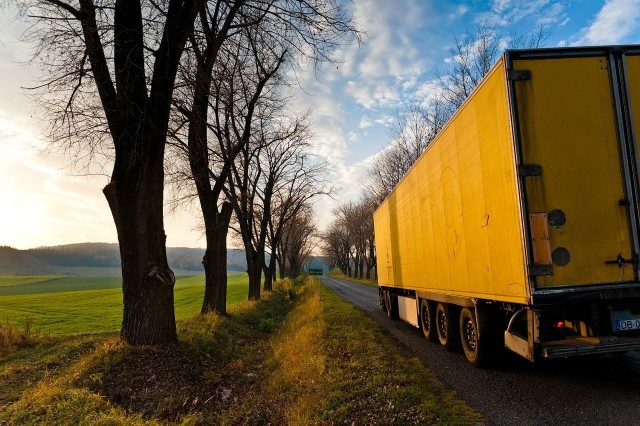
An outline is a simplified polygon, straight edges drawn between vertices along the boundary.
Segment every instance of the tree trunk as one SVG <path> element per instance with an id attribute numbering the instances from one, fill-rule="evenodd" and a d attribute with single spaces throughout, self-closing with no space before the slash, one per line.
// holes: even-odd
<path id="1" fill-rule="evenodd" d="M 270 273 L 272 278 L 271 279 L 272 287 L 276 280 L 277 267 L 276 265 L 277 261 L 277 257 L 276 257 L 272 260 L 270 260 L 270 266 L 269 264 Z"/>
<path id="2" fill-rule="evenodd" d="M 273 291 L 273 282 L 275 278 L 276 261 L 276 257 L 274 253 L 271 253 L 269 265 L 265 265 L 264 270 L 264 288 L 263 286 L 264 291 Z"/>
<path id="3" fill-rule="evenodd" d="M 279 273 L 278 272 L 279 277 L 281 280 L 284 279 L 284 266 L 282 261 L 281 261 L 279 257 L 276 261 L 277 261 Z"/>
<path id="4" fill-rule="evenodd" d="M 278 261 L 279 265 L 278 265 L 280 272 L 279 271 L 280 279 L 285 279 L 285 278 L 286 258 L 282 255 L 278 257 Z"/>
<path id="5" fill-rule="evenodd" d="M 177 340 L 175 321 L 173 288 L 175 283 L 175 277 L 168 265 L 166 253 L 166 237 L 163 224 L 163 189 L 164 181 L 163 158 L 163 148 L 158 152 L 150 152 L 146 162 L 135 162 L 128 168 L 115 168 L 111 181 L 103 190 L 116 224 L 122 265 L 123 308 L 123 317 L 121 336 L 126 342 L 135 345 L 161 344 Z M 133 146 L 136 141 L 122 141 Z"/>
<path id="6" fill-rule="evenodd" d="M 260 262 L 260 255 L 249 245 L 245 244 L 245 248 L 247 261 L 247 270 L 249 281 L 248 300 L 260 300 L 260 288 L 262 272 L 262 268 L 264 261 Z"/>
<path id="7" fill-rule="evenodd" d="M 207 248 L 202 262 L 205 270 L 205 293 L 201 313 L 213 312 L 222 315 L 226 315 L 227 281 L 227 245 L 226 240 L 232 212 L 232 208 L 230 203 L 226 202 L 222 204 L 220 212 L 205 217 L 206 237 Z"/>

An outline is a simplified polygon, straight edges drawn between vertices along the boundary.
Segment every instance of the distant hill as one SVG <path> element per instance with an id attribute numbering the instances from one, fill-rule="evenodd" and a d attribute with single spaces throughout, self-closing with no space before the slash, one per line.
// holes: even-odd
<path id="1" fill-rule="evenodd" d="M 0 246 L 0 275 L 39 275 L 44 274 L 67 275 L 111 276 L 120 274 L 120 260 L 118 244 L 112 243 L 81 243 L 24 250 L 20 250 L 6 246 Z M 204 273 L 202 259 L 205 249 L 180 247 L 174 248 L 167 248 L 167 254 L 170 266 L 177 275 Z M 235 249 L 228 249 L 227 266 L 229 272 L 243 272 L 247 269 L 244 251 Z"/>

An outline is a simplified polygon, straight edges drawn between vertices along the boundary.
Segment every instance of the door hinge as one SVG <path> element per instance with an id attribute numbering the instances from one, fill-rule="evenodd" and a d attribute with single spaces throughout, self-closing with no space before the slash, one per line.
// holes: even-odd
<path id="1" fill-rule="evenodd" d="M 523 177 L 529 177 L 542 176 L 542 166 L 534 164 L 522 164 L 517 166 L 518 176 Z"/>
<path id="2" fill-rule="evenodd" d="M 605 264 L 614 264 L 621 268 L 623 268 L 625 264 L 638 264 L 638 256 L 636 255 L 631 255 L 633 256 L 629 259 L 625 259 L 622 255 L 623 254 L 619 254 L 615 260 L 607 260 L 606 259 Z"/>
<path id="3" fill-rule="evenodd" d="M 509 70 L 508 74 L 509 80 L 515 81 L 530 80 L 531 78 L 531 71 L 527 70 Z"/>

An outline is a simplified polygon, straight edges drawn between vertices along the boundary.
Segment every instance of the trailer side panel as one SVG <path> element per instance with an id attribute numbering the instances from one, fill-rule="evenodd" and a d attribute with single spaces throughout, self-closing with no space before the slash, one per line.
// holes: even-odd
<path id="1" fill-rule="evenodd" d="M 425 152 L 392 194 L 385 201 L 374 215 L 379 284 L 383 286 L 432 291 L 459 296 L 526 303 L 528 295 L 526 267 L 523 251 L 523 234 L 507 92 L 506 73 L 502 59 Z"/>

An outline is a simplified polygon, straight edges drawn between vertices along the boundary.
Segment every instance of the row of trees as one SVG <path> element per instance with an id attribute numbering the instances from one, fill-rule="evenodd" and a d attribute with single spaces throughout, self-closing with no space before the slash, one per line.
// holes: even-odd
<path id="1" fill-rule="evenodd" d="M 43 68 L 43 77 L 34 94 L 42 101 L 51 120 L 51 139 L 64 145 L 79 164 L 113 165 L 109 184 L 103 189 L 116 225 L 122 264 L 124 310 L 121 335 L 130 344 L 158 344 L 176 340 L 173 292 L 175 277 L 167 262 L 163 213 L 166 166 L 178 200 L 197 198 L 201 209 L 206 239 L 205 269 L 206 285 L 202 311 L 226 312 L 226 241 L 231 219 L 245 246 L 250 283 L 249 299 L 260 298 L 260 273 L 269 273 L 266 287 L 270 289 L 273 265 L 265 265 L 265 253 L 270 247 L 273 259 L 292 259 L 293 241 L 284 231 L 293 227 L 293 218 L 308 207 L 310 198 L 328 192 L 321 178 L 325 165 L 310 156 L 308 119 L 304 114 L 288 118 L 285 74 L 291 69 L 329 59 L 333 49 L 359 35 L 338 0 L 171 0 L 161 1 L 127 0 L 27 1 L 25 14 L 34 23 L 27 35 L 35 47 L 34 60 Z"/>
<path id="2" fill-rule="evenodd" d="M 373 197 L 363 198 L 358 202 L 349 202 L 342 204 L 333 211 L 336 218 L 323 235 L 323 253 L 330 267 L 339 269 L 343 274 L 357 278 L 363 278 L 370 279 L 374 273 L 375 259 L 375 248 L 373 222 L 373 213 L 378 204 Z"/>
<path id="3" fill-rule="evenodd" d="M 323 235 L 323 253 L 332 267 L 338 268 L 346 275 L 358 278 L 370 278 L 375 262 L 375 247 L 372 216 L 378 205 L 388 196 L 457 110 L 464 102 L 491 68 L 505 48 L 535 48 L 544 43 L 549 33 L 541 26 L 535 32 L 519 35 L 503 35 L 489 25 L 481 25 L 475 32 L 467 33 L 461 38 L 455 40 L 450 52 L 452 61 L 446 70 L 437 70 L 433 95 L 429 101 L 412 104 L 397 112 L 389 128 L 389 145 L 378 154 L 368 172 L 366 180 L 362 182 L 364 190 L 359 203 L 348 202 L 340 205 L 334 212 L 336 218 Z"/>

